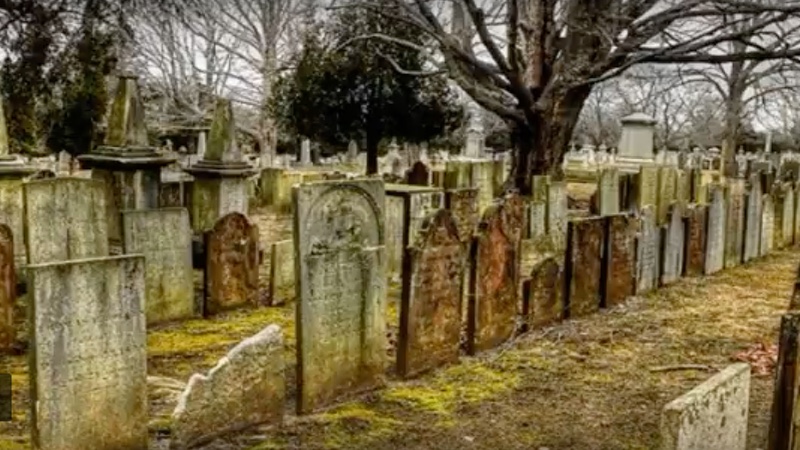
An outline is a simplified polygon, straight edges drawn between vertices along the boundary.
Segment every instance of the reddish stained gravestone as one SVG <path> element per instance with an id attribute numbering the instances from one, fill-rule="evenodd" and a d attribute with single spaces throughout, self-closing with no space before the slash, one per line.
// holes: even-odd
<path id="1" fill-rule="evenodd" d="M 14 322 L 14 307 L 16 296 L 16 279 L 14 255 L 14 248 L 13 235 L 10 227 L 4 224 L 0 224 L 0 351 L 4 352 L 9 350 L 13 347 L 16 337 Z"/>
<path id="2" fill-rule="evenodd" d="M 529 279 L 524 282 L 523 289 L 523 314 L 527 327 L 534 328 L 545 326 L 563 319 L 564 308 L 563 295 L 564 286 L 563 269 L 552 257 L 539 262 L 533 269 Z"/>
<path id="3" fill-rule="evenodd" d="M 704 274 L 705 260 L 706 216 L 707 207 L 704 205 L 692 205 L 687 210 L 685 220 L 685 265 L 684 276 L 700 276 Z"/>
<path id="4" fill-rule="evenodd" d="M 224 216 L 217 221 L 212 229 L 206 233 L 205 242 L 206 257 L 205 280 L 205 302 L 204 315 L 213 315 L 223 310 L 249 303 L 256 304 L 258 295 L 258 251 L 259 235 L 257 226 L 251 223 L 247 217 L 242 214 L 234 212 Z"/>
<path id="5" fill-rule="evenodd" d="M 601 284 L 605 229 L 605 218 L 601 217 L 592 218 L 570 221 L 568 227 L 568 240 L 566 273 L 567 281 L 567 290 L 565 314 L 565 318 L 586 316 L 599 310 L 601 302 Z"/>
<path id="6" fill-rule="evenodd" d="M 461 325 L 462 272 L 464 267 L 464 247 L 459 238 L 456 224 L 450 212 L 441 208 L 426 218 L 415 243 L 408 248 L 403 266 L 399 339 L 397 359 L 398 372 L 402 377 L 408 378 L 458 360 Z"/>
<path id="7" fill-rule="evenodd" d="M 472 188 L 463 188 L 459 189 L 450 189 L 445 192 L 445 206 L 447 210 L 451 211 L 457 226 L 460 239 L 465 243 L 470 241 L 479 220 L 477 197 L 477 190 Z"/>
<path id="8" fill-rule="evenodd" d="M 611 307 L 621 303 L 634 294 L 635 278 L 635 237 L 637 222 L 631 217 L 625 214 L 607 216 L 606 245 L 606 260 L 604 266 L 604 286 L 602 307 Z"/>

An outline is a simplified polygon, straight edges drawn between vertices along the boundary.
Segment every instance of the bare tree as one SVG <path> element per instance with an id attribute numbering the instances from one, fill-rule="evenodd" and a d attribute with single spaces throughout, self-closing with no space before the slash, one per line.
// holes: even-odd
<path id="1" fill-rule="evenodd" d="M 432 64 L 448 71 L 454 80 L 481 105 L 512 123 L 517 152 L 514 168 L 514 184 L 524 192 L 529 191 L 531 174 L 551 173 L 559 175 L 561 161 L 583 105 L 597 83 L 618 76 L 632 66 L 645 63 L 725 63 L 772 60 L 800 55 L 796 34 L 790 25 L 800 14 L 800 1 L 772 0 L 482 0 L 456 0 L 466 11 L 476 38 L 469 47 L 450 30 L 434 8 L 449 1 L 401 0 L 354 0 L 362 7 L 373 8 L 415 27 L 437 40 L 439 54 L 432 57 Z M 388 36 L 372 34 L 369 38 L 392 40 L 401 45 L 410 45 Z M 740 42 L 740 46 L 721 51 L 721 43 Z"/>

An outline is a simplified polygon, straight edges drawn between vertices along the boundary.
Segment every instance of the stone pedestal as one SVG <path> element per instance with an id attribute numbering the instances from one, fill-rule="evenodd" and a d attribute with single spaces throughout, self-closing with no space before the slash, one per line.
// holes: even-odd
<path id="1" fill-rule="evenodd" d="M 194 233 L 200 233 L 212 228 L 218 219 L 232 212 L 248 215 L 248 200 L 247 177 L 255 174 L 258 170 L 243 162 L 223 162 L 203 160 L 195 165 L 184 169 L 188 173 L 194 177 L 192 193 L 191 212 L 192 226 Z"/>

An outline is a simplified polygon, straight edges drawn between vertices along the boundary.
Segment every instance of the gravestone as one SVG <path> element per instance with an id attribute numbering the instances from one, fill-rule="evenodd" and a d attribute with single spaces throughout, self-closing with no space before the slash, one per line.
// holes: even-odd
<path id="1" fill-rule="evenodd" d="M 528 203 L 528 227 L 527 238 L 532 239 L 544 236 L 547 232 L 546 226 L 547 212 L 547 203 L 544 201 L 532 201 Z"/>
<path id="2" fill-rule="evenodd" d="M 276 306 L 283 305 L 286 301 L 287 297 L 294 296 L 294 291 L 290 292 L 293 287 L 294 289 L 295 281 L 294 245 L 292 239 L 276 242 L 271 245 L 270 258 L 269 297 L 269 306 Z"/>
<path id="3" fill-rule="evenodd" d="M 390 274 L 399 274 L 402 270 L 402 263 L 405 249 L 414 242 L 419 231 L 422 222 L 427 215 L 444 206 L 444 192 L 440 189 L 432 187 L 413 186 L 398 184 L 387 184 L 385 188 L 386 202 L 386 213 L 385 222 L 387 239 L 386 244 L 386 252 L 388 257 L 387 269 Z"/>
<path id="4" fill-rule="evenodd" d="M 0 353 L 6 352 L 11 350 L 15 343 L 16 337 L 16 330 L 14 322 L 14 306 L 16 302 L 16 276 L 14 252 L 14 236 L 9 226 L 5 224 L 0 224 Z"/>
<path id="5" fill-rule="evenodd" d="M 639 211 L 639 231 L 637 239 L 637 294 L 644 294 L 656 287 L 659 271 L 659 243 L 660 237 L 659 230 L 655 222 L 655 214 L 654 210 L 655 206 L 648 206 Z"/>
<path id="6" fill-rule="evenodd" d="M 403 377 L 408 378 L 458 360 L 460 339 L 462 303 L 462 274 L 465 248 L 459 238 L 456 224 L 450 212 L 444 209 L 440 209 L 427 217 L 413 245 L 408 248 L 403 271 L 400 312 L 399 341 L 397 353 L 397 372 Z"/>
<path id="7" fill-rule="evenodd" d="M 283 416 L 285 389 L 284 372 L 284 343 L 281 329 L 276 325 L 270 325 L 257 334 L 242 341 L 232 349 L 206 374 L 193 374 L 179 398 L 178 404 L 172 416 L 172 448 L 190 448 L 203 444 L 225 433 L 236 432 L 256 425 L 281 423 Z"/>
<path id="8" fill-rule="evenodd" d="M 800 244 L 800 182 L 797 182 L 793 190 L 794 204 L 794 208 L 793 215 L 794 219 L 793 240 L 793 244 L 796 245 Z"/>
<path id="9" fill-rule="evenodd" d="M 761 183 L 754 177 L 748 184 L 745 199 L 745 218 L 743 263 L 758 257 L 760 253 L 762 210 L 762 203 L 763 197 L 761 191 Z"/>
<path id="10" fill-rule="evenodd" d="M 638 196 L 637 199 L 637 206 L 640 211 L 645 207 L 650 206 L 657 208 L 658 204 L 658 167 L 644 166 L 640 168 L 638 176 L 638 182 L 636 188 Z"/>
<path id="11" fill-rule="evenodd" d="M 762 196 L 762 211 L 761 218 L 760 239 L 759 256 L 764 256 L 772 252 L 774 248 L 774 236 L 775 210 L 771 194 L 766 194 Z"/>
<path id="12" fill-rule="evenodd" d="M 678 203 L 680 205 L 685 208 L 690 203 L 691 193 L 691 179 L 690 174 L 688 174 L 686 170 L 676 169 L 676 188 L 675 199 Z"/>
<path id="13" fill-rule="evenodd" d="M 125 254 L 143 254 L 145 258 L 146 315 L 149 324 L 192 317 L 196 311 L 193 280 L 191 231 L 188 212 L 185 208 L 166 208 L 148 210 L 122 211 L 123 241 Z"/>
<path id="14" fill-rule="evenodd" d="M 547 233 L 551 237 L 553 244 L 556 249 L 565 249 L 567 240 L 567 220 L 568 209 L 567 190 L 566 183 L 562 181 L 550 181 L 547 187 Z"/>
<path id="15" fill-rule="evenodd" d="M 661 421 L 661 448 L 665 450 L 742 450 L 746 449 L 750 383 L 750 366 L 745 363 L 738 363 L 730 366 L 682 396 L 671 402 L 663 409 Z"/>
<path id="16" fill-rule="evenodd" d="M 102 182 L 105 190 L 106 200 L 106 216 L 109 239 L 116 245 L 120 243 L 123 237 L 120 212 L 124 210 L 149 209 L 158 208 L 162 167 L 175 163 L 177 158 L 166 156 L 158 152 L 157 148 L 150 145 L 146 125 L 144 104 L 140 96 L 137 76 L 123 75 L 118 78 L 117 90 L 108 117 L 108 127 L 103 145 L 98 146 L 88 153 L 78 157 L 82 167 L 92 170 L 92 178 Z"/>
<path id="17" fill-rule="evenodd" d="M 699 276 L 704 273 L 705 265 L 706 223 L 707 205 L 692 204 L 686 209 L 685 226 L 685 236 L 686 240 L 684 253 L 685 257 L 685 261 L 684 276 Z"/>
<path id="18" fill-rule="evenodd" d="M 771 191 L 771 197 L 773 201 L 774 215 L 774 220 L 773 224 L 774 228 L 773 232 L 774 248 L 779 249 L 784 248 L 784 222 L 783 217 L 785 210 L 785 196 L 784 187 L 780 183 L 775 185 Z"/>
<path id="19" fill-rule="evenodd" d="M 296 186 L 294 190 L 294 233 L 297 303 L 296 309 L 298 376 L 298 412 L 306 413 L 331 403 L 345 394 L 377 387 L 382 384 L 386 357 L 385 310 L 384 204 L 385 198 L 383 181 L 375 179 L 317 182 Z"/>
<path id="20" fill-rule="evenodd" d="M 494 172 L 493 161 L 488 160 L 484 161 L 478 161 L 470 162 L 470 185 L 478 190 L 478 209 L 481 213 L 487 209 L 492 203 L 495 197 L 494 192 L 494 183 L 493 174 Z"/>
<path id="21" fill-rule="evenodd" d="M 725 252 L 724 268 L 729 268 L 737 266 L 742 262 L 744 241 L 745 213 L 745 187 L 744 180 L 737 179 L 733 180 L 728 180 L 728 185 L 726 203 Z"/>
<path id="22" fill-rule="evenodd" d="M 105 189 L 101 181 L 68 177 L 51 179 L 30 181 L 23 185 L 25 212 L 25 237 L 28 263 L 34 264 L 104 256 L 109 256 L 109 242 L 107 226 Z"/>
<path id="23" fill-rule="evenodd" d="M 515 264 L 518 257 L 511 230 L 506 229 L 504 203 L 497 203 L 488 208 L 484 213 L 473 244 L 474 261 L 471 267 L 472 273 L 470 277 L 470 293 L 468 300 L 467 349 L 469 355 L 496 347 L 511 337 L 514 331 L 514 321 L 517 309 L 517 276 Z"/>
<path id="24" fill-rule="evenodd" d="M 669 285 L 679 280 L 682 274 L 684 261 L 685 229 L 683 219 L 683 209 L 679 203 L 675 202 L 670 209 L 668 222 L 664 229 L 664 234 L 662 248 L 662 259 L 660 281 L 661 285 Z"/>
<path id="25" fill-rule="evenodd" d="M 538 328 L 563 320 L 565 307 L 564 302 L 564 274 L 563 267 L 551 256 L 541 261 L 533 267 L 529 278 L 524 282 L 523 291 L 523 305 L 522 309 L 523 317 L 527 326 L 533 328 Z"/>
<path id="26" fill-rule="evenodd" d="M 33 448 L 68 450 L 95 449 L 99 450 L 144 449 L 148 447 L 147 417 L 146 352 L 144 257 L 126 256 L 94 258 L 28 266 L 29 286 L 31 297 L 29 316 L 31 407 Z"/>
<path id="27" fill-rule="evenodd" d="M 784 248 L 787 246 L 792 244 L 794 240 L 794 191 L 788 183 L 782 186 L 781 191 L 780 216 L 780 221 L 776 221 L 776 226 L 780 226 L 780 248 Z M 776 204 L 776 217 L 778 213 L 778 208 Z M 776 235 L 778 231 L 776 228 Z"/>
<path id="28" fill-rule="evenodd" d="M 205 302 L 204 315 L 212 315 L 224 310 L 246 304 L 256 305 L 258 301 L 259 273 L 259 229 L 246 216 L 235 212 L 223 216 L 205 236 L 206 263 L 204 276 Z"/>
<path id="29" fill-rule="evenodd" d="M 667 220 L 670 207 L 676 198 L 677 180 L 676 169 L 672 167 L 661 167 L 658 171 L 658 178 L 657 219 L 657 225 L 663 225 Z"/>
<path id="30" fill-rule="evenodd" d="M 710 201 L 707 212 L 705 259 L 704 273 L 708 275 L 718 272 L 724 268 L 725 233 L 726 229 L 725 218 L 726 220 L 726 209 L 724 193 L 722 186 L 713 186 L 709 192 L 709 197 Z"/>
<path id="31" fill-rule="evenodd" d="M 620 213 L 620 194 L 619 173 L 617 169 L 609 168 L 601 170 L 598 185 L 598 210 L 600 215 L 608 215 Z"/>
<path id="32" fill-rule="evenodd" d="M 605 233 L 605 224 L 602 217 L 571 220 L 568 225 L 567 254 L 565 273 L 567 290 L 565 298 L 566 308 L 565 316 L 568 318 L 585 316 L 599 310 L 601 303 L 601 278 Z"/>
<path id="33" fill-rule="evenodd" d="M 470 188 L 462 189 L 449 189 L 445 191 L 445 208 L 451 212 L 458 228 L 458 234 L 462 242 L 468 243 L 471 239 L 480 219 L 478 212 L 477 199 L 477 190 Z"/>
<path id="34" fill-rule="evenodd" d="M 430 170 L 424 162 L 420 161 L 416 161 L 406 173 L 406 182 L 410 185 L 427 186 L 431 185 L 431 175 Z"/>
<path id="35" fill-rule="evenodd" d="M 635 276 L 635 236 L 638 224 L 633 218 L 626 214 L 620 214 L 607 217 L 605 234 L 606 234 L 604 254 L 606 258 L 602 265 L 603 275 L 603 286 L 601 306 L 610 307 L 623 303 L 626 299 L 634 294 Z"/>

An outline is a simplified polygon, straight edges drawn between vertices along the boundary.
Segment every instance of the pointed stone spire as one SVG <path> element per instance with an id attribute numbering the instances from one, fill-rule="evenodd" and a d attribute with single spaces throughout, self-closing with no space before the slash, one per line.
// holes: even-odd
<path id="1" fill-rule="evenodd" d="M 138 77 L 131 75 L 121 75 L 118 80 L 117 90 L 112 105 L 108 121 L 108 126 L 104 142 L 105 146 L 125 151 L 150 149 L 145 121 L 144 107 L 138 90 Z"/>
<path id="2" fill-rule="evenodd" d="M 236 143 L 235 134 L 235 125 L 233 117 L 233 110 L 231 101 L 227 99 L 219 98 L 216 103 L 214 114 L 208 140 L 208 145 L 205 151 L 203 160 L 210 161 L 228 163 L 237 163 L 242 161 L 242 155 Z"/>

